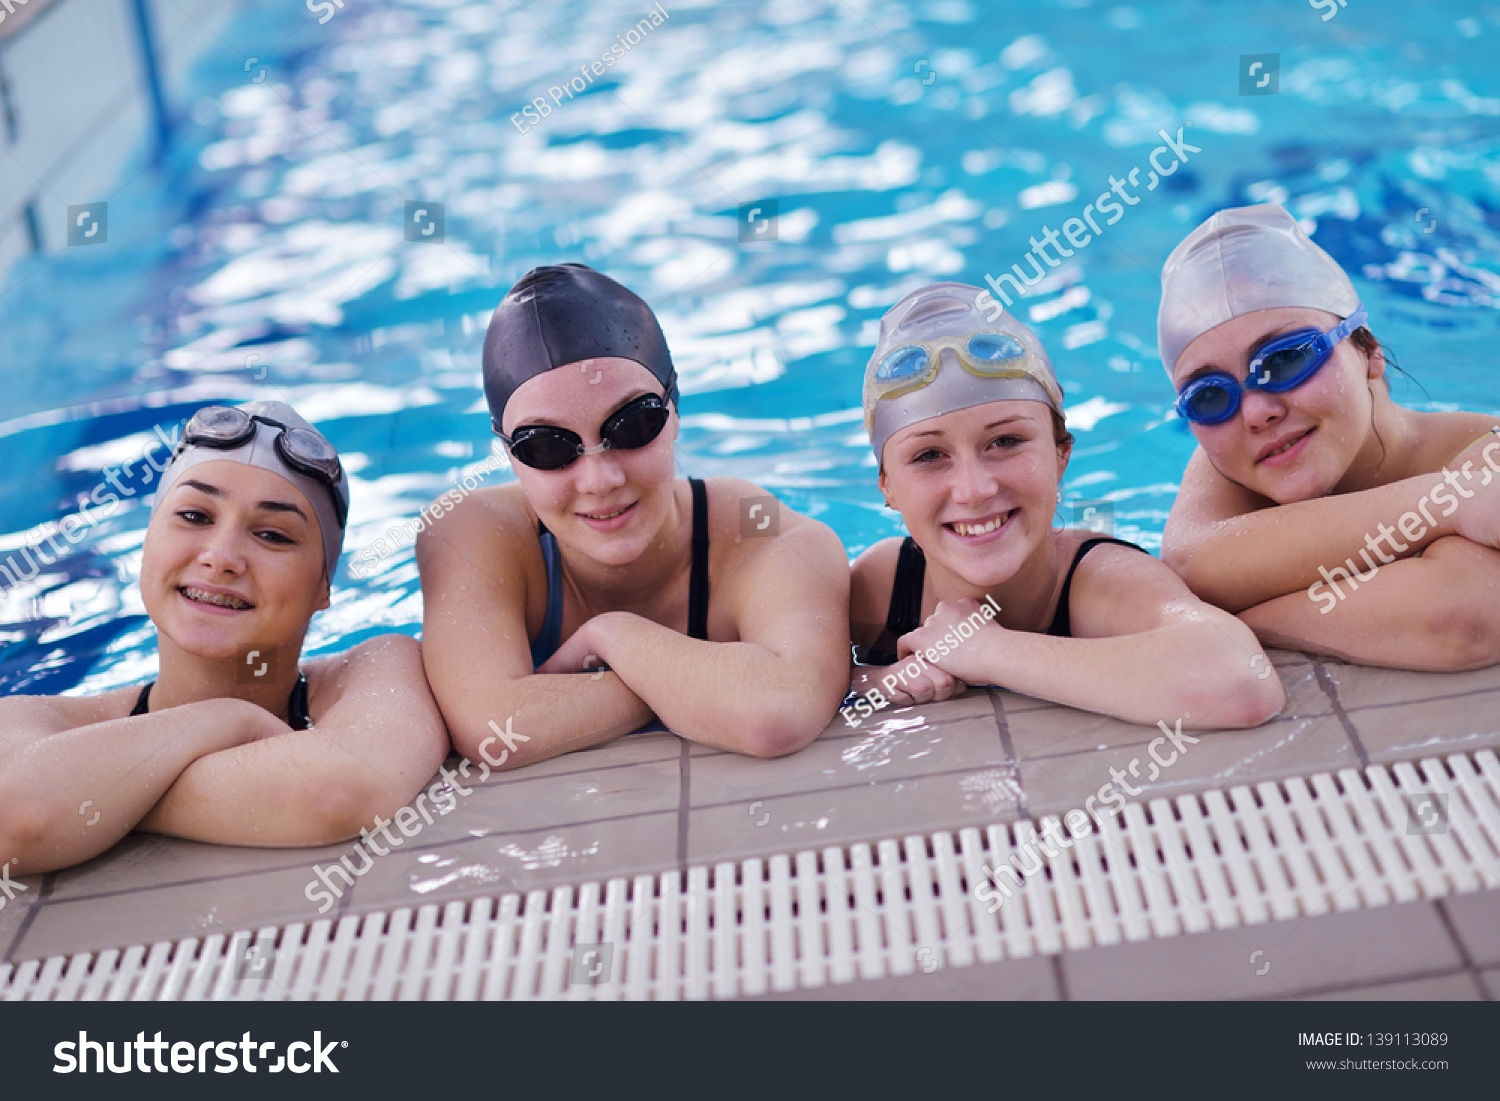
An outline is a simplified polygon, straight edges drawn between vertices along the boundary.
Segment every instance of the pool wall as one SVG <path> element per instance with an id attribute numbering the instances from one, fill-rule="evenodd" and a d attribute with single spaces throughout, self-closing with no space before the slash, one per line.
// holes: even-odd
<path id="1" fill-rule="evenodd" d="M 33 252 L 56 253 L 69 246 L 70 208 L 102 203 L 126 178 L 152 164 L 168 130 L 188 114 L 183 98 L 191 65 L 216 39 L 215 33 L 241 5 L 235 0 L 11 0 L 0 4 L 0 202 L 0 286 L 13 264 Z M 97 218 L 93 211 L 76 211 L 83 219 L 74 236 L 96 230 L 83 244 L 107 243 L 107 215 Z"/>

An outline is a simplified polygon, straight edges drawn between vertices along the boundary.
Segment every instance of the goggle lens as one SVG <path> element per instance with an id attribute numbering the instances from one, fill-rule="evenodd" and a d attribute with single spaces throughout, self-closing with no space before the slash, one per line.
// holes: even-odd
<path id="1" fill-rule="evenodd" d="M 647 395 L 629 403 L 606 421 L 599 431 L 603 448 L 635 451 L 646 446 L 659 437 L 671 413 L 662 400 L 654 395 Z M 586 452 L 579 437 L 571 431 L 553 426 L 519 427 L 510 443 L 512 457 L 525 465 L 540 470 L 553 471 L 565 468 Z"/>
<path id="2" fill-rule="evenodd" d="M 1015 361 L 1024 357 L 1025 349 L 1015 338 L 1003 333 L 989 332 L 976 334 L 968 339 L 967 346 L 968 354 L 972 361 L 979 365 L 992 365 L 997 366 Z"/>

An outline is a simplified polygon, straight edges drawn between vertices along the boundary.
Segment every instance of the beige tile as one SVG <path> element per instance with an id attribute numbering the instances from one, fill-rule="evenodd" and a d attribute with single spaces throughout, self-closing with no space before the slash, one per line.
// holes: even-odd
<path id="1" fill-rule="evenodd" d="M 1332 658 L 1322 658 L 1321 663 L 1337 691 L 1339 701 L 1346 710 L 1393 703 L 1411 703 L 1489 691 L 1500 691 L 1500 665 L 1474 671 L 1454 673 L 1428 673 L 1374 668 L 1348 664 Z"/>
<path id="2" fill-rule="evenodd" d="M 0 911 L 0 963 L 5 961 L 16 937 L 25 923 L 26 917 L 36 903 L 37 886 L 28 882 L 28 891 L 23 893 L 13 886 L 14 896 L 8 902 L 0 895 L 0 901 L 5 901 L 4 909 Z M 18 877 L 13 880 L 13 885 L 27 881 Z M 39 879 L 42 877 L 27 877 Z"/>
<path id="3" fill-rule="evenodd" d="M 1372 762 L 1386 762 L 1500 746 L 1500 691 L 1420 702 L 1362 708 L 1347 713 Z"/>
<path id="4" fill-rule="evenodd" d="M 904 719 L 894 716 L 876 725 L 866 724 L 857 738 L 816 742 L 795 755 L 772 760 L 758 760 L 732 755 L 693 761 L 691 773 L 691 799 L 693 807 L 754 800 L 808 791 L 854 788 L 874 782 L 965 770 L 980 770 L 1004 765 L 1005 755 L 995 723 L 988 717 L 927 726 L 914 714 Z M 843 790 L 833 790 L 824 797 L 830 806 L 846 796 Z"/>
<path id="5" fill-rule="evenodd" d="M 12 949 L 15 960 L 155 942 L 189 936 L 198 937 L 308 918 L 315 911 L 304 894 L 309 869 L 300 867 L 224 879 L 146 888 L 106 897 L 48 900 L 37 912 L 36 918 Z"/>
<path id="6" fill-rule="evenodd" d="M 303 867 L 319 853 L 334 851 L 334 847 L 323 849 L 254 848 L 208 844 L 150 834 L 131 833 L 105 853 L 81 865 L 57 873 L 49 897 L 56 899 L 90 898 L 171 885 L 235 879 L 240 876 Z"/>
<path id="7" fill-rule="evenodd" d="M 1480 1000 L 1484 997 L 1473 975 L 1465 970 L 1447 974 L 1387 983 L 1380 983 L 1306 995 L 1306 1000 L 1321 1001 L 1467 1001 Z"/>
<path id="8" fill-rule="evenodd" d="M 1140 742 L 1105 751 L 1048 758 L 1022 759 L 1019 767 L 1029 812 L 1061 813 L 1084 806 L 1086 799 L 1112 780 L 1111 768 L 1120 769 L 1130 786 L 1146 793 L 1133 799 L 1175 795 L 1359 765 L 1357 756 L 1336 716 L 1326 715 L 1316 718 L 1276 720 L 1251 730 L 1190 732 L 1199 742 L 1187 744 L 1183 753 L 1153 781 L 1149 776 L 1156 765 L 1149 754 L 1149 741 L 1161 732 L 1145 731 Z M 1170 745 L 1160 745 L 1156 751 L 1165 759 L 1171 751 Z M 1132 774 L 1131 761 L 1138 762 Z"/>
<path id="9" fill-rule="evenodd" d="M 1012 713 L 1007 706 L 1005 718 L 1011 742 L 1019 759 L 1101 750 L 1148 741 L 1152 735 L 1149 728 L 1085 711 L 1052 705 L 1046 708 Z"/>
<path id="10" fill-rule="evenodd" d="M 1008 960 L 957 968 L 939 968 L 927 974 L 920 970 L 910 975 L 838 984 L 811 989 L 774 993 L 744 1000 L 767 1001 L 1054 1001 L 1058 998 L 1052 957 L 1033 957 L 1020 960 Z"/>
<path id="11" fill-rule="evenodd" d="M 423 826 L 417 842 L 428 845 L 450 840 L 576 824 L 600 818 L 618 819 L 636 814 L 675 810 L 680 803 L 681 767 L 677 756 L 668 759 L 574 771 L 549 776 L 533 774 L 528 768 L 499 774 L 466 797 L 455 793 L 457 805 L 447 816 L 436 817 L 432 827 Z"/>
<path id="12" fill-rule="evenodd" d="M 1489 1000 L 1500 1000 L 1500 968 L 1493 968 L 1481 972 L 1481 980 Z"/>
<path id="13" fill-rule="evenodd" d="M 773 796 L 747 803 L 691 810 L 688 859 L 691 863 L 709 863 L 751 856 L 816 849 L 832 844 L 893 838 L 963 825 L 981 824 L 1016 818 L 1019 793 L 1012 765 L 951 774 L 879 781 L 833 793 L 813 793 Z"/>
<path id="14" fill-rule="evenodd" d="M 1292 997 L 1362 981 L 1397 980 L 1409 975 L 1457 970 L 1461 962 L 1432 903 L 1419 902 L 1187 935 L 1067 953 L 1062 958 L 1068 996 L 1077 999 L 1235 999 Z"/>
<path id="15" fill-rule="evenodd" d="M 368 866 L 360 854 L 349 855 L 355 870 L 363 870 L 351 894 L 342 879 L 330 873 L 326 878 L 339 889 L 350 908 L 357 911 L 424 904 L 478 896 L 520 892 L 657 871 L 677 865 L 678 817 L 676 810 L 615 820 L 604 820 L 563 828 L 518 831 L 442 845 L 420 845 L 391 851 Z"/>
<path id="16" fill-rule="evenodd" d="M 1447 915 L 1464 946 L 1471 963 L 1483 967 L 1500 964 L 1500 889 L 1454 895 L 1444 899 L 1439 904 Z"/>

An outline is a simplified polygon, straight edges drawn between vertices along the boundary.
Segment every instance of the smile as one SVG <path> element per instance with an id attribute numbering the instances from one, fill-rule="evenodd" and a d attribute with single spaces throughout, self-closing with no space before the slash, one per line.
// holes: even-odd
<path id="1" fill-rule="evenodd" d="M 969 537 L 983 535 L 997 530 L 1019 511 L 1014 509 L 998 515 L 982 523 L 955 522 L 945 525 L 961 536 Z"/>
<path id="2" fill-rule="evenodd" d="M 234 610 L 246 610 L 253 609 L 253 605 L 239 598 L 228 595 L 215 594 L 205 590 L 189 586 L 183 586 L 178 589 L 188 600 L 196 602 Z"/>
<path id="3" fill-rule="evenodd" d="M 622 515 L 633 507 L 633 503 L 608 512 L 594 513 L 580 513 L 578 514 L 589 520 L 602 521 L 610 520 Z"/>

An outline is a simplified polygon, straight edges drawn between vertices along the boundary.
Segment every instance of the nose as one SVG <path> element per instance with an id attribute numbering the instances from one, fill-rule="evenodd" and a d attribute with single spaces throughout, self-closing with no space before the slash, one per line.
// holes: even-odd
<path id="1" fill-rule="evenodd" d="M 577 492 L 584 495 L 604 496 L 626 483 L 626 476 L 613 449 L 605 449 L 597 453 L 580 456 L 575 462 L 576 473 L 574 481 Z"/>
<path id="2" fill-rule="evenodd" d="M 965 455 L 960 457 L 954 468 L 954 477 L 951 485 L 950 494 L 955 503 L 970 507 L 987 501 L 995 496 L 999 488 L 999 482 L 987 463 L 975 455 Z"/>
<path id="3" fill-rule="evenodd" d="M 197 559 L 198 563 L 214 573 L 243 574 L 248 566 L 242 540 L 246 536 L 229 524 L 220 523 L 214 525 L 206 531 Z"/>
<path id="4" fill-rule="evenodd" d="M 1257 388 L 1242 392 L 1240 414 L 1246 427 L 1252 431 L 1258 431 L 1273 426 L 1286 416 L 1287 408 L 1280 394 Z"/>

